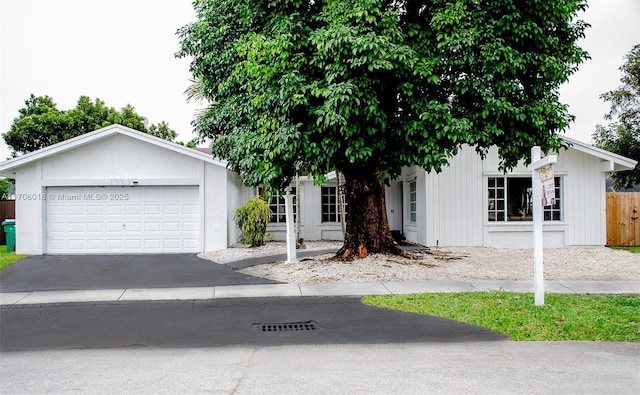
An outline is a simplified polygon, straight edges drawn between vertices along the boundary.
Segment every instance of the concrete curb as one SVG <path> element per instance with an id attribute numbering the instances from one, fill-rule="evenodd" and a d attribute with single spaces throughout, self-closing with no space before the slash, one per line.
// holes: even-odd
<path id="1" fill-rule="evenodd" d="M 418 293 L 451 292 L 480 292 L 496 290 L 525 293 L 534 291 L 534 281 L 458 280 L 434 280 L 432 281 L 386 282 L 294 284 L 229 285 L 225 286 L 172 288 L 132 289 L 80 290 L 18 292 L 0 293 L 0 306 L 15 306 L 70 303 L 140 301 L 195 300 L 239 298 L 288 297 L 328 296 L 396 295 Z M 570 294 L 640 294 L 640 281 L 559 281 L 545 281 L 545 291 L 549 293 Z"/>

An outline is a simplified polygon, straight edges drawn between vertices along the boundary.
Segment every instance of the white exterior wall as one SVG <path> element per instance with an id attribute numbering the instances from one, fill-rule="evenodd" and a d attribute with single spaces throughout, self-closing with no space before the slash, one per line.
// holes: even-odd
<path id="1" fill-rule="evenodd" d="M 227 204 L 228 210 L 226 214 L 226 220 L 228 232 L 227 239 L 228 245 L 234 245 L 240 240 L 240 233 L 233 220 L 233 214 L 235 210 L 245 204 L 249 200 L 255 196 L 255 188 L 243 186 L 240 177 L 235 173 L 228 171 L 227 174 Z M 212 191 L 214 191 L 218 187 L 215 185 L 211 185 Z"/>
<path id="2" fill-rule="evenodd" d="M 480 246 L 502 248 L 532 248 L 533 238 L 533 222 L 489 222 L 487 213 L 488 199 L 488 177 L 500 177 L 505 176 L 500 170 L 497 149 L 492 149 L 484 160 L 471 148 L 466 146 L 450 161 L 450 165 L 439 174 L 433 173 L 426 174 L 424 189 L 425 198 L 418 197 L 419 205 L 426 208 L 424 220 L 426 224 L 425 233 L 418 237 L 418 243 L 429 246 Z M 558 161 L 554 167 L 555 175 L 561 177 L 562 221 L 546 221 L 543 226 L 545 248 L 578 245 L 604 245 L 606 241 L 605 189 L 604 184 L 606 175 L 602 170 L 601 159 L 574 149 L 569 149 L 558 154 Z M 507 176 L 531 177 L 530 173 L 522 163 L 506 175 Z M 405 229 L 405 237 L 412 241 Z M 407 203 L 405 194 L 405 211 Z"/>
<path id="3" fill-rule="evenodd" d="M 16 223 L 15 227 L 16 235 L 16 253 L 20 254 L 37 255 L 43 254 L 44 250 L 43 245 L 44 209 L 46 202 L 42 197 L 46 197 L 45 190 L 41 184 L 41 161 L 37 162 L 21 168 L 15 172 L 16 212 Z"/>
<path id="4" fill-rule="evenodd" d="M 420 239 L 420 244 L 431 246 L 483 246 L 482 226 L 486 204 L 483 205 L 484 190 L 482 161 L 472 148 L 464 146 L 461 150 L 450 162 L 450 166 L 445 168 L 439 173 L 431 172 L 426 175 L 425 189 L 426 229 L 424 237 Z"/>
<path id="5" fill-rule="evenodd" d="M 342 228 L 340 223 L 326 223 L 322 222 L 321 187 L 314 185 L 312 179 L 302 177 L 300 181 L 299 201 L 300 229 L 300 237 L 308 241 L 323 240 L 343 240 Z M 270 223 L 266 231 L 271 234 L 275 240 L 283 241 L 286 240 L 286 223 Z M 337 186 L 336 180 L 327 180 L 322 186 Z M 291 187 L 295 186 L 294 182 Z"/>
<path id="6" fill-rule="evenodd" d="M 482 201 L 483 245 L 487 247 L 500 248 L 533 248 L 533 225 L 532 221 L 522 222 L 489 222 L 487 210 L 488 204 L 488 177 L 505 177 L 504 173 L 499 170 L 499 158 L 497 149 L 492 147 L 482 164 L 483 168 L 482 187 L 479 195 Z M 559 222 L 555 221 L 551 222 L 547 221 L 543 222 L 543 242 L 545 248 L 557 248 L 567 246 L 565 239 L 565 233 L 568 227 L 564 210 L 564 202 L 562 202 L 563 210 L 562 216 L 563 220 Z M 531 178 L 531 173 L 521 161 L 518 166 L 506 174 L 507 177 L 516 177 Z M 563 178 L 562 183 L 568 170 L 558 162 L 554 166 L 554 174 Z M 562 155 L 558 155 L 558 161 L 562 161 Z M 560 192 L 564 194 L 564 186 Z"/>
<path id="7" fill-rule="evenodd" d="M 46 197 L 46 188 L 58 186 L 112 186 L 122 182 L 126 184 L 134 182 L 136 186 L 123 186 L 123 189 L 147 186 L 199 186 L 201 207 L 200 244 L 203 251 L 221 250 L 227 248 L 227 170 L 221 166 L 210 163 L 185 155 L 121 134 L 114 134 L 107 137 L 61 153 L 44 158 L 36 162 L 16 169 L 16 194 L 39 194 Z M 17 195 L 16 212 L 16 236 L 17 252 L 27 254 L 43 254 L 46 250 L 46 222 L 45 201 L 26 201 Z"/>
<path id="8" fill-rule="evenodd" d="M 565 221 L 568 226 L 565 233 L 566 245 L 604 245 L 606 241 L 606 173 L 601 170 L 601 159 L 576 150 L 570 150 L 562 153 L 558 158 L 558 171 L 564 170 L 564 200 L 563 198 Z"/>

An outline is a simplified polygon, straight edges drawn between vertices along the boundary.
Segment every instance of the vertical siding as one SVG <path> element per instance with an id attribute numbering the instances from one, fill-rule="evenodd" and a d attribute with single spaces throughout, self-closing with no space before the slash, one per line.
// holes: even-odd
<path id="1" fill-rule="evenodd" d="M 426 236 L 423 240 L 423 244 L 430 245 L 455 246 L 480 246 L 483 242 L 482 238 L 483 204 L 482 162 L 480 158 L 471 147 L 464 146 L 456 156 L 450 161 L 450 165 L 439 174 L 433 172 L 426 174 L 425 190 L 426 200 Z"/>
<path id="2" fill-rule="evenodd" d="M 564 178 L 564 220 L 567 224 L 568 228 L 565 236 L 567 245 L 604 245 L 606 241 L 605 190 L 604 186 L 605 174 L 600 171 L 600 159 L 572 149 L 561 153 L 563 158 L 562 165 L 567 174 Z"/>

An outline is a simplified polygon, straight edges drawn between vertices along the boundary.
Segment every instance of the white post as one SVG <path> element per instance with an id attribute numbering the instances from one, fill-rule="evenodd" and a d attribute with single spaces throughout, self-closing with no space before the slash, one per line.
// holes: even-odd
<path id="1" fill-rule="evenodd" d="M 294 196 L 291 192 L 291 188 L 286 188 L 286 193 L 284 197 L 285 201 L 286 229 L 287 253 L 287 259 L 286 263 L 293 263 L 297 262 L 296 251 L 295 228 L 295 224 L 293 210 L 293 198 Z"/>
<path id="2" fill-rule="evenodd" d="M 547 165 L 557 162 L 557 156 L 551 154 L 541 159 L 541 150 L 539 146 L 536 146 L 531 149 L 531 163 L 529 168 L 532 172 L 532 197 L 534 246 L 533 250 L 534 266 L 535 296 L 535 305 L 539 306 L 544 305 L 544 279 L 543 256 L 543 217 L 542 194 L 542 183 L 540 179 L 540 169 Z"/>
<path id="3" fill-rule="evenodd" d="M 533 206 L 533 234 L 534 238 L 533 249 L 534 269 L 535 291 L 535 305 L 538 306 L 544 305 L 544 284 L 543 253 L 542 204 L 542 187 L 539 175 L 539 168 L 532 169 L 532 186 L 533 192 L 532 196 Z M 541 158 L 541 151 L 539 146 L 534 146 L 531 151 L 531 164 L 538 162 Z"/>

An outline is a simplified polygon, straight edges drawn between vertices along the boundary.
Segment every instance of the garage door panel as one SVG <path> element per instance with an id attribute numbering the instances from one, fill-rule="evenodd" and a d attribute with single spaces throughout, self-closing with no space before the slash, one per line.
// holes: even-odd
<path id="1" fill-rule="evenodd" d="M 164 222 L 163 227 L 163 231 L 166 232 L 179 232 L 180 230 L 180 222 Z"/>
<path id="2" fill-rule="evenodd" d="M 199 241 L 197 238 L 190 238 L 192 239 L 185 238 L 183 241 L 183 247 L 187 249 L 191 249 L 196 248 L 198 247 Z"/>
<path id="3" fill-rule="evenodd" d="M 141 215 L 142 213 L 142 205 L 136 204 L 128 204 L 130 205 L 126 205 L 125 211 L 127 216 L 134 215 Z"/>
<path id="4" fill-rule="evenodd" d="M 154 215 L 158 216 L 162 214 L 161 208 L 161 204 L 148 204 L 150 205 L 145 205 L 144 210 L 144 214 L 147 215 Z"/>
<path id="5" fill-rule="evenodd" d="M 85 214 L 84 207 L 75 203 L 74 204 L 67 206 L 67 215 L 72 216 L 82 216 Z"/>
<path id="6" fill-rule="evenodd" d="M 135 187 L 131 188 L 73 187 L 51 187 L 47 192 L 59 196 L 79 196 L 87 199 L 47 201 L 47 253 L 141 253 L 176 252 L 198 252 L 200 248 L 200 208 L 198 187 Z M 91 199 L 92 196 L 107 196 L 111 194 L 128 196 L 127 200 L 112 201 Z"/>
<path id="7" fill-rule="evenodd" d="M 158 239 L 148 238 L 144 240 L 144 248 L 147 249 L 155 249 L 157 250 L 161 248 L 161 239 Z"/>
<path id="8" fill-rule="evenodd" d="M 199 206 L 196 204 L 183 204 L 182 207 L 182 213 L 187 215 L 191 214 L 195 214 L 194 215 L 199 213 Z"/>
<path id="9" fill-rule="evenodd" d="M 103 216 L 104 214 L 104 207 L 99 205 L 93 205 L 93 204 L 87 206 L 86 211 L 87 216 Z"/>
<path id="10" fill-rule="evenodd" d="M 87 224 L 87 228 L 86 228 L 88 233 L 99 233 L 99 234 L 103 233 L 105 228 L 104 223 L 100 222 L 88 222 Z"/>
<path id="11" fill-rule="evenodd" d="M 128 250 L 138 250 L 142 248 L 143 242 L 142 244 L 142 239 L 138 239 L 128 238 L 125 241 L 125 248 Z"/>
<path id="12" fill-rule="evenodd" d="M 163 244 L 164 248 L 167 249 L 180 249 L 181 245 L 180 240 L 176 238 L 174 239 L 164 239 Z"/>
<path id="13" fill-rule="evenodd" d="M 123 216 L 124 212 L 124 208 L 123 205 L 119 204 L 115 205 L 116 204 L 110 204 L 106 206 L 106 215 L 109 216 Z"/>
<path id="14" fill-rule="evenodd" d="M 138 233 L 142 232 L 142 223 L 140 222 L 131 222 L 128 218 L 125 226 L 127 234 Z"/>
<path id="15" fill-rule="evenodd" d="M 104 240 L 102 239 L 87 239 L 86 247 L 90 250 L 95 250 L 99 251 L 104 249 Z"/>

